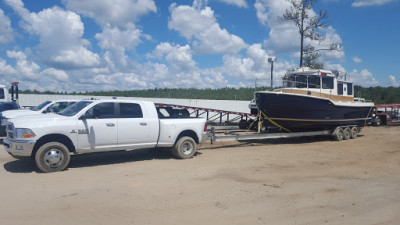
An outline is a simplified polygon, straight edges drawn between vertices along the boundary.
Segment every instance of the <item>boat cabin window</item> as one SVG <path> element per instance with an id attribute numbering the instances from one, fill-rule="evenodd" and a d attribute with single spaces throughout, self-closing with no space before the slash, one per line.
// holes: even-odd
<path id="1" fill-rule="evenodd" d="M 308 79 L 308 87 L 311 88 L 320 88 L 320 77 L 318 76 L 309 76 Z"/>
<path id="2" fill-rule="evenodd" d="M 343 95 L 343 83 L 338 83 L 338 95 Z"/>
<path id="3" fill-rule="evenodd" d="M 332 89 L 334 88 L 334 84 L 333 77 L 322 77 L 322 88 L 325 89 Z"/>
<path id="4" fill-rule="evenodd" d="M 296 87 L 299 88 L 307 88 L 307 77 L 305 76 L 296 76 Z"/>
<path id="5" fill-rule="evenodd" d="M 348 83 L 347 86 L 347 91 L 348 95 L 353 95 L 353 87 L 352 83 Z"/>
<path id="6" fill-rule="evenodd" d="M 294 76 L 286 76 L 284 77 L 283 78 L 283 87 L 294 87 L 294 85 L 295 81 Z"/>
<path id="7" fill-rule="evenodd" d="M 321 81 L 322 83 L 322 88 L 325 89 L 333 89 L 334 87 L 334 78 L 332 77 L 323 76 L 307 75 L 292 75 L 290 76 L 285 76 L 283 82 L 283 86 L 286 87 L 290 88 L 294 87 L 299 88 L 315 88 L 320 89 L 321 87 Z"/>

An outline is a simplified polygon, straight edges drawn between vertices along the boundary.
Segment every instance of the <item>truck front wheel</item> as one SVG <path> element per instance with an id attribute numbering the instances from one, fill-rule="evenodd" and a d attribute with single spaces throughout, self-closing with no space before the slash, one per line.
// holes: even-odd
<path id="1" fill-rule="evenodd" d="M 38 150 L 35 155 L 35 162 L 37 167 L 42 171 L 46 173 L 51 172 L 55 172 L 64 170 L 68 165 L 70 160 L 70 156 L 68 148 L 63 144 L 58 142 L 50 142 L 41 146 Z"/>
<path id="2" fill-rule="evenodd" d="M 171 151 L 174 156 L 180 159 L 185 159 L 190 158 L 195 154 L 196 148 L 196 143 L 193 138 L 186 136 L 184 136 L 179 139 L 172 148 L 172 150 Z"/>

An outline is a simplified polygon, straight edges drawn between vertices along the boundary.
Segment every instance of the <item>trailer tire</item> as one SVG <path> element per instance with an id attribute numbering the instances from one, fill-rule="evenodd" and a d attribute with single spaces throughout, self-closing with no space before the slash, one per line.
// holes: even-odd
<path id="1" fill-rule="evenodd" d="M 374 123 L 375 126 L 380 126 L 381 124 L 381 120 L 379 116 L 378 115 Z"/>
<path id="2" fill-rule="evenodd" d="M 352 127 L 351 129 L 351 133 L 350 138 L 353 139 L 357 138 L 358 136 L 358 128 L 356 127 Z"/>
<path id="3" fill-rule="evenodd" d="M 338 127 L 338 129 L 337 127 L 333 133 L 333 136 L 336 141 L 342 141 L 344 137 L 344 132 L 342 128 Z"/>
<path id="4" fill-rule="evenodd" d="M 345 127 L 347 128 L 344 128 L 343 133 L 343 139 L 345 140 L 349 140 L 351 137 L 351 129 L 349 127 Z"/>
<path id="5" fill-rule="evenodd" d="M 63 144 L 58 142 L 51 142 L 41 145 L 35 154 L 35 163 L 38 168 L 43 172 L 47 173 L 51 172 L 55 172 L 64 170 L 68 165 L 70 160 L 70 156 L 68 148 Z"/>
<path id="6" fill-rule="evenodd" d="M 193 157 L 196 151 L 196 143 L 193 138 L 187 136 L 183 136 L 178 140 L 172 148 L 171 151 L 173 155 L 177 158 L 182 159 L 187 159 Z"/>

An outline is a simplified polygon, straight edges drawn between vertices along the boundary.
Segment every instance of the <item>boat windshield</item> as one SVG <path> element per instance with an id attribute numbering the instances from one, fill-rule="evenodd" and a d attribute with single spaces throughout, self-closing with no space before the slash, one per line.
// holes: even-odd
<path id="1" fill-rule="evenodd" d="M 322 76 L 316 75 L 286 75 L 283 79 L 283 87 L 290 88 L 313 88 L 320 89 L 322 83 L 322 89 L 333 89 L 334 87 L 334 82 L 333 77 Z"/>
<path id="2" fill-rule="evenodd" d="M 50 101 L 46 101 L 42 103 L 37 106 L 33 107 L 32 110 L 35 111 L 39 111 L 40 110 L 50 103 L 52 102 Z"/>
<path id="3" fill-rule="evenodd" d="M 75 115 L 79 112 L 84 108 L 93 102 L 91 101 L 82 101 L 78 102 L 69 106 L 57 114 L 60 114 L 58 115 L 68 116 L 70 117 Z"/>

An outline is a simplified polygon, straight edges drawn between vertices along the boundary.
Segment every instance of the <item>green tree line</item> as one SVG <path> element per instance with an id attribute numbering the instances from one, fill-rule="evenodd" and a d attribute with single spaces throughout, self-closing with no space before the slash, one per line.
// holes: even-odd
<path id="1" fill-rule="evenodd" d="M 28 90 L 20 91 L 20 93 L 27 94 L 43 94 L 74 95 L 106 96 L 127 97 L 138 97 L 161 98 L 170 98 L 193 99 L 227 100 L 239 100 L 250 101 L 253 97 L 255 91 L 270 90 L 272 89 L 264 87 L 252 88 L 239 88 L 225 87 L 227 88 L 213 89 L 199 89 L 191 88 L 187 89 L 179 88 L 161 88 L 138 90 L 122 90 L 106 91 L 84 92 L 49 92 L 51 91 L 40 92 L 36 90 Z M 354 96 L 364 98 L 372 101 L 376 104 L 393 103 L 400 103 L 400 87 L 369 87 L 367 88 L 359 86 L 355 86 L 354 91 Z"/>

